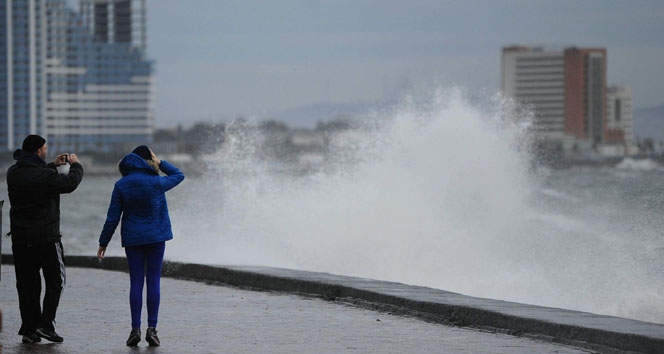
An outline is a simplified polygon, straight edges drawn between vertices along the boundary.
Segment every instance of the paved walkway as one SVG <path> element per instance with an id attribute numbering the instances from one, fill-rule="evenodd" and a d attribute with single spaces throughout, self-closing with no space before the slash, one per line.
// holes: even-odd
<path id="1" fill-rule="evenodd" d="M 162 347 L 149 348 L 144 340 L 136 348 L 128 348 L 124 344 L 129 332 L 128 275 L 124 272 L 68 267 L 67 283 L 58 313 L 57 332 L 65 338 L 64 343 L 55 344 L 44 341 L 36 344 L 22 344 L 16 333 L 20 324 L 13 266 L 3 264 L 0 285 L 0 308 L 3 314 L 3 330 L 0 334 L 0 353 L 60 353 L 64 354 L 89 353 L 361 353 L 491 353 L 499 354 L 566 353 L 589 353 L 590 351 L 539 340 L 430 323 L 414 318 L 373 311 L 330 301 L 281 293 L 252 291 L 225 286 L 208 285 L 197 282 L 163 278 L 159 331 Z"/>

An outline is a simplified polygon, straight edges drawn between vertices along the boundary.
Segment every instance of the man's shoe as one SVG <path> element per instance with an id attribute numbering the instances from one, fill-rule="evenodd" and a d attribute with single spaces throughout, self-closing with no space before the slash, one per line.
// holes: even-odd
<path id="1" fill-rule="evenodd" d="M 38 335 L 34 332 L 28 332 L 24 334 L 23 333 L 22 342 L 25 343 L 36 343 L 41 341 L 41 339 L 39 335 Z"/>
<path id="2" fill-rule="evenodd" d="M 146 340 L 149 344 L 149 346 L 159 346 L 160 344 L 159 338 L 158 338 L 156 329 L 152 327 L 149 327 L 146 332 Z"/>
<path id="3" fill-rule="evenodd" d="M 126 343 L 127 346 L 138 346 L 136 345 L 140 342 L 141 336 L 140 329 L 137 328 L 133 328 Z"/>
<path id="4" fill-rule="evenodd" d="M 42 328 L 38 328 L 35 332 L 37 335 L 43 338 L 52 342 L 59 342 L 57 343 L 63 342 L 63 337 L 60 336 L 54 331 Z"/>

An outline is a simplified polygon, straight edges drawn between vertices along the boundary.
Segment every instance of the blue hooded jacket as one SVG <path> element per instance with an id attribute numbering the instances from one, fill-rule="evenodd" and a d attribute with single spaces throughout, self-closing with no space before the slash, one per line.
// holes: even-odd
<path id="1" fill-rule="evenodd" d="M 115 183 L 105 223 L 98 242 L 101 247 L 106 247 L 110 241 L 120 220 L 122 220 L 121 231 L 122 247 L 156 243 L 173 239 L 165 192 L 173 188 L 186 178 L 180 170 L 166 161 L 162 160 L 159 169 L 167 175 L 161 176 L 141 157 L 134 153 L 130 153 L 122 159 L 119 165 L 119 169 L 123 177 Z"/>

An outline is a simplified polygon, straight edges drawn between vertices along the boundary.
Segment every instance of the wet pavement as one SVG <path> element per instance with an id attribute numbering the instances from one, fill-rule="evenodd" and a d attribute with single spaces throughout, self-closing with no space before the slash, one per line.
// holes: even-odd
<path id="1" fill-rule="evenodd" d="M 226 286 L 208 285 L 199 282 L 162 278 L 162 295 L 158 331 L 163 346 L 150 348 L 143 339 L 135 349 L 124 346 L 130 327 L 128 296 L 129 281 L 126 272 L 68 267 L 67 282 L 58 312 L 56 330 L 64 339 L 64 343 L 51 343 L 44 340 L 35 344 L 23 344 L 17 333 L 20 324 L 13 266 L 5 264 L 1 267 L 0 296 L 0 308 L 3 314 L 3 327 L 0 333 L 0 353 L 187 353 L 493 353 L 497 354 L 542 353 L 591 353 L 591 351 L 541 340 L 473 329 L 454 327 L 428 322 L 412 317 L 368 310 L 336 301 L 330 301 L 279 292 L 253 291 Z"/>

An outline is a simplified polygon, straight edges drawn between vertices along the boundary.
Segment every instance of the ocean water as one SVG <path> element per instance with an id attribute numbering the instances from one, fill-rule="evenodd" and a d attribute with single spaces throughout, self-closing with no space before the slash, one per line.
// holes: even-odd
<path id="1" fill-rule="evenodd" d="M 331 141 L 332 149 L 325 162 L 306 173 L 289 173 L 288 167 L 262 161 L 257 152 L 262 137 L 254 132 L 233 128 L 223 149 L 201 159 L 202 176 L 189 176 L 181 185 L 167 194 L 176 239 L 167 244 L 167 259 L 210 264 L 250 264 L 326 272 L 427 286 L 474 296 L 563 308 L 664 323 L 664 246 L 662 217 L 664 208 L 663 168 L 653 161 L 627 159 L 616 165 L 555 170 L 537 165 L 524 147 L 528 141 L 528 116 L 496 97 L 487 97 L 482 103 L 470 103 L 459 90 L 434 90 L 426 95 L 405 98 L 396 108 L 366 115 L 366 128 L 337 135 Z M 94 255 L 115 177 L 87 177 L 76 192 L 62 197 L 62 231 L 66 254 Z M 117 233 L 107 253 L 111 255 L 123 255 Z M 4 205 L 3 224 L 8 225 L 8 205 Z M 3 253 L 10 252 L 10 241 L 4 238 Z M 7 198 L 4 184 L 0 191 Z"/>

